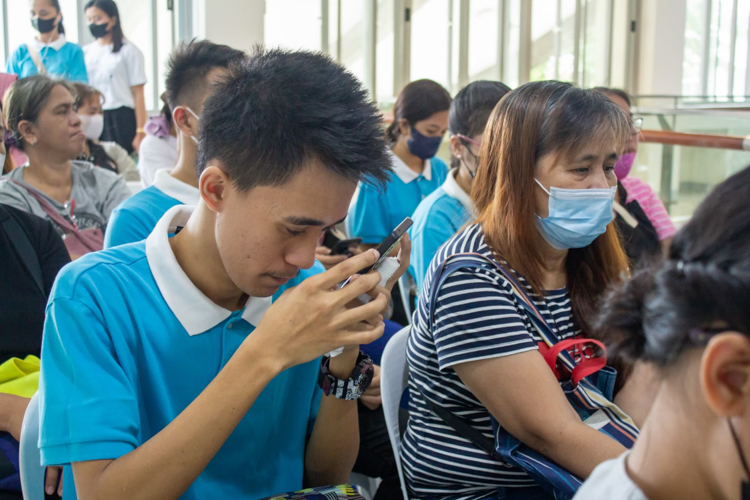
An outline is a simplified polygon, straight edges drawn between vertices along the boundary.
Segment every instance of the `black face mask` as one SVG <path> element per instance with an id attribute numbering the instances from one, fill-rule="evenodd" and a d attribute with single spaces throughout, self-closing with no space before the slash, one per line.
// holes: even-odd
<path id="1" fill-rule="evenodd" d="M 728 419 L 728 424 L 740 458 L 746 477 L 741 484 L 741 500 L 750 500 L 750 472 L 740 442 L 733 425 L 731 419 Z"/>
<path id="2" fill-rule="evenodd" d="M 56 18 L 46 19 L 41 19 L 37 17 L 31 20 L 32 26 L 41 34 L 45 34 L 50 32 L 55 29 L 55 24 Z"/>
<path id="3" fill-rule="evenodd" d="M 108 27 L 107 28 L 107 23 L 101 24 L 93 24 L 93 23 L 88 26 L 93 37 L 97 39 L 101 38 L 107 35 L 110 31 Z"/>

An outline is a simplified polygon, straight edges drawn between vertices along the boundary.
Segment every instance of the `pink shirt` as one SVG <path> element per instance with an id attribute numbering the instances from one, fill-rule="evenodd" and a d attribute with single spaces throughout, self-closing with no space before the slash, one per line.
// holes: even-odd
<path id="1" fill-rule="evenodd" d="M 656 230 L 659 240 L 662 241 L 675 235 L 677 231 L 670 218 L 663 204 L 656 194 L 647 183 L 638 178 L 628 176 L 620 181 L 627 192 L 626 204 L 636 199 Z"/>

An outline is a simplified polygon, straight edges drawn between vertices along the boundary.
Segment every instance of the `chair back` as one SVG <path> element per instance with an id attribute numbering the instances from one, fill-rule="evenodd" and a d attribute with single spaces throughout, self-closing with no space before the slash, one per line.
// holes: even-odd
<path id="1" fill-rule="evenodd" d="M 40 432 L 39 393 L 37 392 L 32 398 L 25 413 L 22 425 L 19 453 L 19 465 L 22 490 L 25 500 L 45 500 L 44 488 L 45 476 L 45 468 L 41 464 L 41 453 L 38 445 Z"/>
<path id="2" fill-rule="evenodd" d="M 381 386 L 382 404 L 389 437 L 396 460 L 396 463 L 404 499 L 408 499 L 408 495 L 401 460 L 401 436 L 399 426 L 399 413 L 400 403 L 408 382 L 408 368 L 406 356 L 407 342 L 409 337 L 410 327 L 405 327 L 394 335 L 387 344 L 384 350 L 381 363 Z"/>
<path id="3" fill-rule="evenodd" d="M 398 283 L 400 293 L 403 307 L 409 324 L 410 326 L 412 324 L 413 304 L 411 297 L 411 291 L 415 284 L 409 272 L 407 271 L 399 278 Z"/>

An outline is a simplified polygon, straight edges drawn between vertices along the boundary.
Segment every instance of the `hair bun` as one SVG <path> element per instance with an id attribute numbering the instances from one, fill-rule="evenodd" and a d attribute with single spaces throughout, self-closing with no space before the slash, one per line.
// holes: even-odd
<path id="1" fill-rule="evenodd" d="M 646 300 L 655 287 L 654 268 L 644 268 L 636 273 L 632 278 L 609 292 L 596 322 L 596 328 L 607 345 L 609 357 L 621 357 L 629 361 L 637 361 L 645 356 L 647 340 L 643 326 Z"/>

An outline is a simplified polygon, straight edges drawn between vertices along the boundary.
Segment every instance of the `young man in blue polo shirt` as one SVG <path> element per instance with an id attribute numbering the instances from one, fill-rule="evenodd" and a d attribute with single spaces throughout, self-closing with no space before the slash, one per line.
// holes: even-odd
<path id="1" fill-rule="evenodd" d="M 175 169 L 157 171 L 153 185 L 127 199 L 114 210 L 110 218 L 105 236 L 105 248 L 144 240 L 152 231 L 165 212 L 176 205 L 196 205 L 200 197 L 195 165 L 198 147 L 199 116 L 212 86 L 233 62 L 245 59 L 246 53 L 229 47 L 204 40 L 181 44 L 174 49 L 167 64 L 166 90 L 168 102 L 172 110 L 175 126 L 178 130 L 178 149 L 180 153 Z"/>
<path id="2" fill-rule="evenodd" d="M 325 272 L 313 258 L 320 232 L 344 219 L 357 183 L 364 178 L 384 182 L 390 170 L 378 111 L 357 79 L 324 55 L 274 50 L 260 53 L 232 68 L 203 107 L 198 163 L 200 200 L 196 207 L 176 206 L 167 211 L 147 240 L 85 256 L 62 270 L 50 300 L 42 350 L 40 447 L 44 464 L 66 465 L 65 499 L 256 499 L 301 487 L 346 482 L 358 451 L 357 401 L 372 374 L 372 362 L 359 352 L 359 344 L 372 342 L 383 333 L 382 315 L 394 282 L 408 267 L 409 241 L 404 239 L 401 267 L 383 288 L 377 272 L 367 273 L 339 289 L 338 283 L 377 261 L 377 252 L 365 252 Z M 340 346 L 347 347 L 337 358 L 322 356 Z M 362 305 L 363 293 L 373 299 Z"/>

